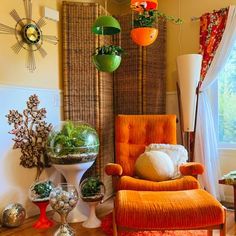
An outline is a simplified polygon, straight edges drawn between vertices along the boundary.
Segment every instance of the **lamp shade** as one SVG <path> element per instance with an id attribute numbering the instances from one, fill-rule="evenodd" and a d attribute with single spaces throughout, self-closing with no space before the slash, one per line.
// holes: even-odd
<path id="1" fill-rule="evenodd" d="M 200 76 L 202 60 L 202 55 L 198 54 L 185 54 L 187 55 L 182 55 L 177 57 L 178 80 L 178 82 L 180 90 L 180 94 L 182 111 L 183 125 L 183 131 L 186 132 L 190 132 L 194 131 L 195 116 L 196 110 L 196 89 L 198 85 L 199 79 L 200 81 Z"/>
<path id="2" fill-rule="evenodd" d="M 147 1 L 141 0 L 131 0 L 131 8 L 134 10 L 138 11 L 142 11 L 143 9 L 143 8 L 148 11 L 150 10 L 154 10 L 157 9 L 158 4 L 157 0 L 145 0 Z"/>
<path id="3" fill-rule="evenodd" d="M 101 16 L 99 17 L 98 17 L 92 27 L 92 32 L 96 34 L 105 35 L 111 35 L 119 33 L 121 30 L 120 24 L 119 23 L 114 17 L 110 16 Z"/>

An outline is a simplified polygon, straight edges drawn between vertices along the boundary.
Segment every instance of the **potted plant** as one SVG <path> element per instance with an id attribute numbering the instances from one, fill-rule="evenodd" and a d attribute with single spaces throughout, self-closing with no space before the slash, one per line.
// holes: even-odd
<path id="1" fill-rule="evenodd" d="M 87 162 L 95 160 L 99 151 L 99 140 L 98 135 L 95 129 L 88 124 L 83 122 L 64 121 L 59 125 L 61 126 L 56 126 L 49 135 L 48 139 L 47 148 L 47 153 L 50 160 L 52 164 L 71 164 Z"/>
<path id="2" fill-rule="evenodd" d="M 104 186 L 104 184 L 96 177 L 88 177 L 81 182 L 80 187 L 81 199 L 82 197 L 83 201 L 89 202 L 100 201 L 103 199 L 105 191 Z"/>
<path id="3" fill-rule="evenodd" d="M 97 218 L 95 210 L 97 205 L 102 201 L 105 194 L 105 187 L 103 183 L 96 177 L 88 177 L 81 182 L 80 187 L 80 196 L 83 201 L 87 202 L 90 207 L 90 211 L 88 219 L 84 222 L 83 222 L 82 226 L 88 228 L 95 228 L 100 227 L 101 223 L 101 221 Z"/>
<path id="4" fill-rule="evenodd" d="M 153 26 L 153 25 L 158 17 L 158 19 L 166 20 L 170 21 L 176 24 L 178 24 L 182 23 L 182 19 L 171 17 L 173 16 L 168 16 L 161 12 L 157 10 L 151 10 L 147 11 L 143 5 L 143 10 L 139 12 L 133 22 L 134 27 L 131 31 L 131 37 L 133 41 L 137 44 L 141 46 L 147 46 L 153 43 L 156 39 L 158 35 L 158 29 L 154 27 Z"/>
<path id="5" fill-rule="evenodd" d="M 93 62 L 98 70 L 101 71 L 106 72 L 110 72 L 110 73 L 116 70 L 119 66 L 121 62 L 121 56 L 124 52 L 124 48 L 123 50 L 120 46 L 113 45 L 109 45 L 105 46 L 104 44 L 104 46 L 96 48 L 96 49 L 93 55 Z"/>

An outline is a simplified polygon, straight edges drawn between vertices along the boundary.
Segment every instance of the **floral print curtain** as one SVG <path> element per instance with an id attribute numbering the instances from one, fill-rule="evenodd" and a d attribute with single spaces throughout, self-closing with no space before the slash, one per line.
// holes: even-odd
<path id="1" fill-rule="evenodd" d="M 206 13 L 200 17 L 200 52 L 203 56 L 202 68 L 201 73 L 201 80 L 204 80 L 206 74 L 208 69 L 210 66 L 220 42 L 225 29 L 228 13 L 228 8 L 223 8 L 221 9 L 212 13 Z"/>

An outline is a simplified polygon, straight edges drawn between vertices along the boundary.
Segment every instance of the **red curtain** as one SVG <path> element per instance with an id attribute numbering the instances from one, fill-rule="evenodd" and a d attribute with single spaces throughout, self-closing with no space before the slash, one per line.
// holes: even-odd
<path id="1" fill-rule="evenodd" d="M 206 13 L 200 17 L 200 52 L 203 56 L 202 68 L 201 73 L 201 80 L 203 80 L 204 79 L 208 69 L 210 66 L 220 42 L 224 31 L 225 29 L 228 13 L 228 8 L 224 8 L 219 10 L 212 13 Z"/>

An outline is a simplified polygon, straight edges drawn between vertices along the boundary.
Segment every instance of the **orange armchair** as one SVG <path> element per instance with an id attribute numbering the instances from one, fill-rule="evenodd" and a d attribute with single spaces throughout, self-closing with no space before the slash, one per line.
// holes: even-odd
<path id="1" fill-rule="evenodd" d="M 144 152 L 146 146 L 152 143 L 176 144 L 176 115 L 117 115 L 115 123 L 115 129 L 116 163 L 110 163 L 105 166 L 105 171 L 107 175 L 111 175 L 113 180 L 113 185 L 116 191 L 121 190 L 159 191 L 171 191 L 192 189 L 196 189 L 200 187 L 198 180 L 196 178 L 198 174 L 202 174 L 204 170 L 203 165 L 199 163 L 188 163 L 184 164 L 180 167 L 181 177 L 177 179 L 173 179 L 161 182 L 157 182 L 135 178 L 134 167 L 136 159 Z"/>

